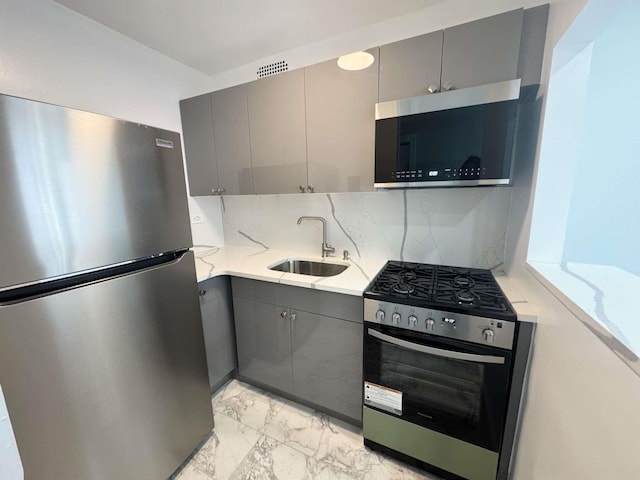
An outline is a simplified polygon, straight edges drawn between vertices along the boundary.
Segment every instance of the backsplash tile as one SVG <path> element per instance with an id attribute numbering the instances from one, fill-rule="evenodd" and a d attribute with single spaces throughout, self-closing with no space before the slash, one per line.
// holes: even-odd
<path id="1" fill-rule="evenodd" d="M 490 268 L 500 265 L 504 261 L 505 239 L 512 188 L 504 187 L 478 188 L 397 190 L 381 192 L 324 194 L 226 196 L 222 198 L 222 213 L 225 244 L 299 250 L 319 255 L 322 236 L 320 222 L 309 221 L 297 226 L 299 216 L 322 216 L 328 220 L 328 242 L 336 248 L 337 256 L 346 248 L 353 257 L 367 257 Z"/>

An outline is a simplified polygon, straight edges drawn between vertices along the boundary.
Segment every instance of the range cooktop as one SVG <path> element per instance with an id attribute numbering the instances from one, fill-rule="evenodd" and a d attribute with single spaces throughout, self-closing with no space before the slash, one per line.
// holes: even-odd
<path id="1" fill-rule="evenodd" d="M 389 302 L 411 305 L 424 308 L 434 308 L 473 315 L 496 318 L 513 321 L 517 318 L 516 313 L 489 270 L 405 262 L 389 261 L 371 284 L 363 297 Z"/>

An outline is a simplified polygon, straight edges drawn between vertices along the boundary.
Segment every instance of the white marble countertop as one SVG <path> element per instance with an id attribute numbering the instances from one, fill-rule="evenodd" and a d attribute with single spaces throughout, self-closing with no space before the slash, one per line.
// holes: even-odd
<path id="1" fill-rule="evenodd" d="M 291 250 L 267 249 L 256 247 L 230 246 L 218 247 L 194 247 L 197 281 L 201 282 L 213 277 L 227 275 L 272 282 L 357 296 L 362 296 L 371 281 L 379 272 L 386 263 L 387 259 L 356 258 L 345 261 L 338 257 L 321 258 L 308 253 Z M 270 270 L 269 267 L 291 258 L 343 264 L 349 264 L 349 268 L 336 276 L 328 277 L 321 277 L 288 273 Z M 537 320 L 537 310 L 526 298 L 512 280 L 498 273 L 494 276 L 517 312 L 519 320 L 534 322 Z"/>
<path id="2" fill-rule="evenodd" d="M 529 302 L 527 298 L 513 280 L 503 274 L 494 273 L 496 280 L 514 308 L 517 314 L 519 320 L 529 322 L 536 323 L 538 318 L 537 308 Z"/>
<path id="3" fill-rule="evenodd" d="M 358 258 L 345 261 L 338 257 L 332 257 L 324 259 L 306 253 L 289 250 L 265 249 L 257 247 L 222 246 L 209 248 L 200 247 L 194 248 L 197 278 L 198 282 L 217 276 L 228 275 L 289 285 L 310 288 L 344 294 L 361 296 L 371 281 L 375 277 L 385 264 L 386 260 L 380 259 Z M 350 265 L 344 272 L 332 277 L 321 277 L 288 273 L 270 270 L 269 267 L 279 263 L 284 260 L 292 258 Z"/>

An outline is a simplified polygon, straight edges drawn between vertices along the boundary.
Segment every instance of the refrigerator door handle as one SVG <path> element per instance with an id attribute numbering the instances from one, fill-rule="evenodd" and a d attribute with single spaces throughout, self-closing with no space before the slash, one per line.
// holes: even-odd
<path id="1" fill-rule="evenodd" d="M 54 295 L 61 292 L 81 287 L 109 279 L 138 273 L 179 262 L 187 250 L 181 250 L 143 259 L 129 262 L 63 277 L 60 277 L 26 285 L 0 290 L 0 308 L 38 298 Z"/>

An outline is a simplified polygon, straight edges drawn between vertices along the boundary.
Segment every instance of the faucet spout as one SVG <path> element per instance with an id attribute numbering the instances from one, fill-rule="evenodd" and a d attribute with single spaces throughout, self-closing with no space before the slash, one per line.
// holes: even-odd
<path id="1" fill-rule="evenodd" d="M 330 254 L 335 253 L 335 248 L 327 244 L 327 226 L 326 221 L 323 217 L 315 216 L 300 216 L 296 224 L 300 225 L 303 220 L 316 220 L 322 222 L 322 249 L 321 253 L 323 258 L 327 257 Z"/>

